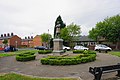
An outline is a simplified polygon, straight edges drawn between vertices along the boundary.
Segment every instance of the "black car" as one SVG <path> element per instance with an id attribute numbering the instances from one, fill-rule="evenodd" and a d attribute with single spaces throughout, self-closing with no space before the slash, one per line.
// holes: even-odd
<path id="1" fill-rule="evenodd" d="M 44 46 L 38 46 L 36 47 L 35 48 L 35 49 L 42 50 L 46 50 L 48 49 Z"/>

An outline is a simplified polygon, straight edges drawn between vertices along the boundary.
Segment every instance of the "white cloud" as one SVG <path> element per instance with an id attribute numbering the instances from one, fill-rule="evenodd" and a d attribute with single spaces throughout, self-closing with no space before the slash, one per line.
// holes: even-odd
<path id="1" fill-rule="evenodd" d="M 33 32 L 33 35 L 41 34 L 48 31 L 49 28 L 49 33 L 53 34 L 54 24 L 55 21 L 59 14 L 60 15 L 61 15 L 63 20 L 67 25 L 73 22 L 79 25 L 81 25 L 83 35 L 87 35 L 89 30 L 93 27 L 94 27 L 97 22 L 101 21 L 108 16 L 112 16 L 120 13 L 120 4 L 119 6 L 120 1 L 118 0 L 79 0 L 0 0 L 0 34 L 11 32 L 13 32 L 17 34 L 21 37 L 24 37 L 32 34 Z"/>

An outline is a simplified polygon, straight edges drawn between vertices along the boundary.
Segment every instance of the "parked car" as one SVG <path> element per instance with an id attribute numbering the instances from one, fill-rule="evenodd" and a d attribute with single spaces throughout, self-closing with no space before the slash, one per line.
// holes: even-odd
<path id="1" fill-rule="evenodd" d="M 111 48 L 107 46 L 102 44 L 97 44 L 99 45 L 96 45 L 94 50 L 97 51 L 111 51 L 112 49 Z"/>
<path id="2" fill-rule="evenodd" d="M 0 51 L 4 51 L 4 48 L 0 48 Z"/>
<path id="3" fill-rule="evenodd" d="M 37 46 L 33 49 L 42 50 L 47 50 L 47 47 L 43 46 Z"/>
<path id="4" fill-rule="evenodd" d="M 63 50 L 70 50 L 70 47 L 64 46 L 63 45 Z"/>
<path id="5" fill-rule="evenodd" d="M 76 46 L 75 45 L 74 50 L 88 50 L 89 48 L 82 46 Z"/>
<path id="6" fill-rule="evenodd" d="M 4 52 L 16 51 L 18 51 L 18 49 L 12 46 L 6 46 L 4 50 Z"/>

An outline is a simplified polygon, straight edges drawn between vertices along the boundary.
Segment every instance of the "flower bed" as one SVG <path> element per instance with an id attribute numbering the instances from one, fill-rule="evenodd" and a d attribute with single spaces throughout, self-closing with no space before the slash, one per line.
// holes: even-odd
<path id="1" fill-rule="evenodd" d="M 35 56 L 35 52 L 26 52 L 16 55 L 16 60 L 19 61 L 26 61 L 35 60 L 36 54 Z"/>
<path id="2" fill-rule="evenodd" d="M 85 54 L 80 54 L 76 56 L 64 56 L 66 57 L 58 56 L 50 56 L 46 58 L 42 58 L 41 61 L 41 63 L 47 65 L 74 65 L 82 63 L 90 62 L 96 60 L 96 53 L 92 53 L 92 51 L 89 55 L 89 53 Z"/>

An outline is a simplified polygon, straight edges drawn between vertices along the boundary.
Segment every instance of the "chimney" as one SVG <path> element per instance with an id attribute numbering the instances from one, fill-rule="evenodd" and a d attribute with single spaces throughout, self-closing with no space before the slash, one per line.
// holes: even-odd
<path id="1" fill-rule="evenodd" d="M 10 35 L 8 32 L 7 34 L 8 38 Z"/>
<path id="2" fill-rule="evenodd" d="M 31 36 L 31 39 L 33 39 L 33 36 Z"/>
<path id="3" fill-rule="evenodd" d="M 27 39 L 27 37 L 24 38 Z"/>
<path id="4" fill-rule="evenodd" d="M 6 34 L 4 34 L 4 37 L 6 37 Z"/>
<path id="5" fill-rule="evenodd" d="M 13 36 L 13 33 L 11 33 L 11 36 Z"/>
<path id="6" fill-rule="evenodd" d="M 3 37 L 3 34 L 1 34 L 1 37 Z"/>

